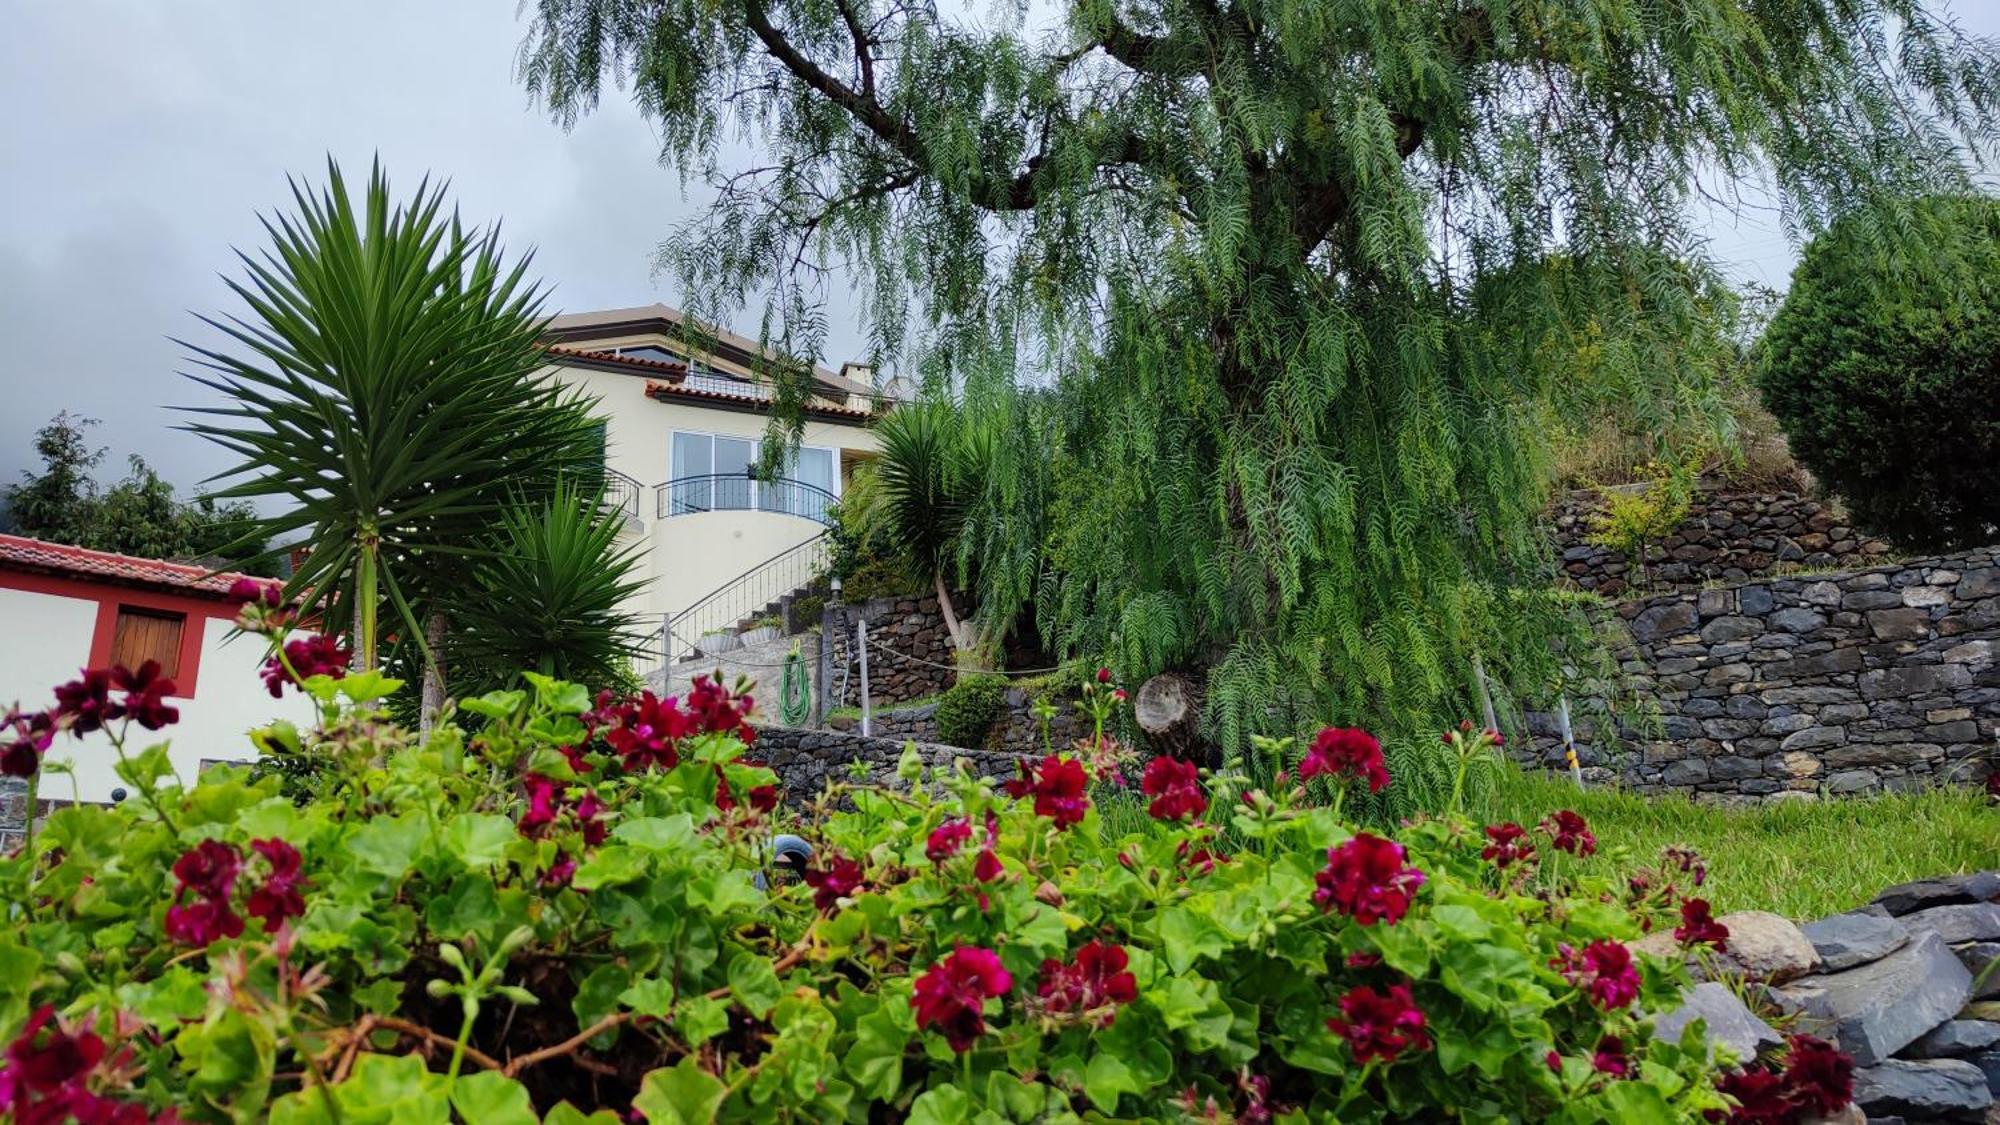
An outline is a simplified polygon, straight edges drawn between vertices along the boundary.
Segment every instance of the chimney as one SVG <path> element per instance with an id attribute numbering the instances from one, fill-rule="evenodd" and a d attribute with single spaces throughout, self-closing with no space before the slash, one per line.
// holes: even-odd
<path id="1" fill-rule="evenodd" d="M 875 367 L 871 364 L 849 361 L 841 364 L 840 375 L 845 378 L 873 387 L 875 383 Z"/>

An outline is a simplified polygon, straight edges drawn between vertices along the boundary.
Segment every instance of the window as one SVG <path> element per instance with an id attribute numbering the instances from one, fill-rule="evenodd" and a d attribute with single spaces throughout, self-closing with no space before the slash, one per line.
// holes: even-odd
<path id="1" fill-rule="evenodd" d="M 110 658 L 112 664 L 137 670 L 147 659 L 157 661 L 165 677 L 172 678 L 179 674 L 181 645 L 186 621 L 185 614 L 139 607 L 121 605 L 118 610 L 113 633 Z"/>
<path id="2" fill-rule="evenodd" d="M 830 495 L 839 492 L 833 449 L 821 447 L 803 447 L 781 474 L 785 479 L 780 483 L 759 482 L 750 475 L 759 461 L 760 442 L 750 439 L 675 430 L 672 436 L 671 459 L 672 484 L 666 516 L 718 510 L 758 510 L 782 512 L 824 520 Z"/>

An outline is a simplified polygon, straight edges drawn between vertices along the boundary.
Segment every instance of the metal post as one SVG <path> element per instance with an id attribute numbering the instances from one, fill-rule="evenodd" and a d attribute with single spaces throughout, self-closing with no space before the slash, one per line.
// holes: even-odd
<path id="1" fill-rule="evenodd" d="M 662 613 L 662 645 L 661 652 L 663 677 L 667 677 L 672 661 L 673 634 L 672 630 L 673 618 L 671 613 Z"/>
<path id="2" fill-rule="evenodd" d="M 1472 659 L 1474 675 L 1483 710 L 1483 717 L 1485 728 L 1499 732 L 1497 716 L 1481 657 L 1475 653 Z"/>
<path id="3" fill-rule="evenodd" d="M 856 623 L 857 648 L 859 663 L 859 696 L 861 715 L 861 732 L 864 737 L 872 737 L 871 704 L 869 693 L 868 658 L 866 628 L 865 618 L 857 614 Z"/>
<path id="4" fill-rule="evenodd" d="M 1579 789 L 1584 788 L 1572 727 L 1569 704 L 1565 692 L 1559 696 L 1557 717 L 1560 735 L 1564 749 L 1565 758 L 1572 780 Z"/>

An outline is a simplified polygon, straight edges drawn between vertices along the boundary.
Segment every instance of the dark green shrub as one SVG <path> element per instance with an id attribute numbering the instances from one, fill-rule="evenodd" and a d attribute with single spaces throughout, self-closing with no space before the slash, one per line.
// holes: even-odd
<path id="1" fill-rule="evenodd" d="M 1766 404 L 1782 423 L 1796 458 L 1847 502 L 1858 524 L 1911 549 L 1946 549 L 1986 543 L 2000 535 L 2000 201 L 1984 198 L 1938 198 L 1917 203 L 1886 250 L 1879 220 L 1859 215 L 1838 223 L 1809 247 L 1761 347 L 1759 382 Z"/>
<path id="2" fill-rule="evenodd" d="M 935 714 L 939 740 L 945 744 L 966 748 L 979 748 L 1004 708 L 1008 683 L 1002 678 L 993 676 L 974 676 L 961 679 L 941 695 Z"/>

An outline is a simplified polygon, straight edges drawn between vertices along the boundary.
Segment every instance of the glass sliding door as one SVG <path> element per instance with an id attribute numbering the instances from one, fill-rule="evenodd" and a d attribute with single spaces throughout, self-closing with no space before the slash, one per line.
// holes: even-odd
<path id="1" fill-rule="evenodd" d="M 711 435 L 675 431 L 672 436 L 671 466 L 672 482 L 669 489 L 669 509 L 666 515 L 679 515 L 712 510 L 716 503 L 711 475 L 714 471 L 714 439 Z"/>
<path id="2" fill-rule="evenodd" d="M 827 509 L 837 491 L 834 451 L 829 448 L 805 447 L 798 451 L 794 469 L 790 475 L 801 485 L 788 491 L 792 492 L 790 510 L 792 514 L 825 523 L 830 518 Z"/>
<path id="3" fill-rule="evenodd" d="M 758 443 L 752 440 L 717 436 L 713 439 L 715 484 L 715 509 L 720 510 L 746 510 L 756 507 L 756 484 L 749 475 L 758 457 Z"/>

